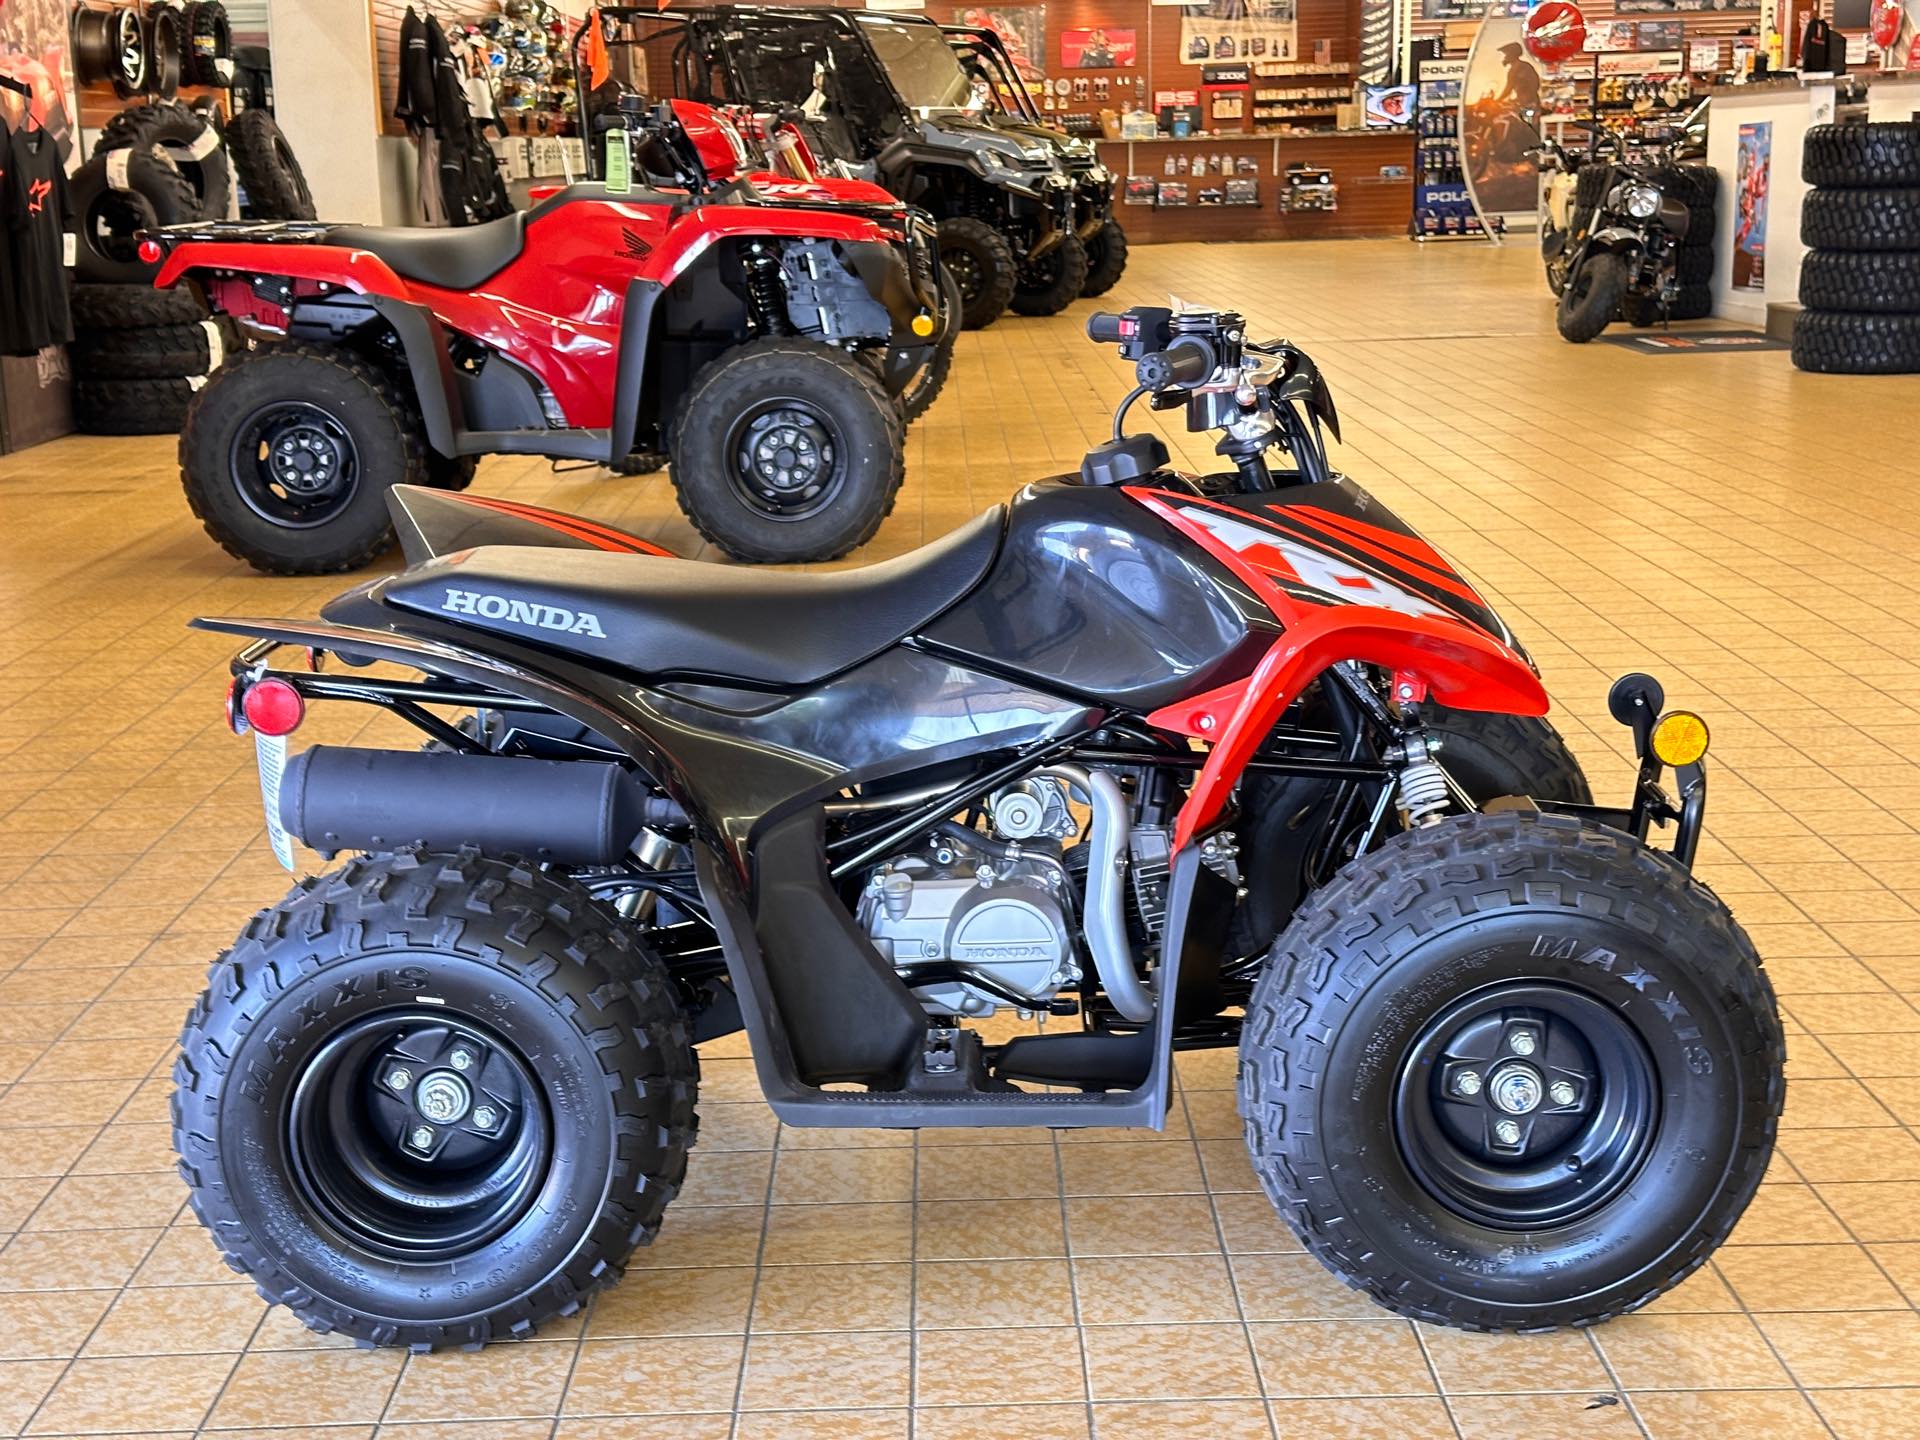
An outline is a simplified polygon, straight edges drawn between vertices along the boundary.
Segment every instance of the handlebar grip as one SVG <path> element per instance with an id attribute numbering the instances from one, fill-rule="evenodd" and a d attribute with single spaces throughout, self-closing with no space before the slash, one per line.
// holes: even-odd
<path id="1" fill-rule="evenodd" d="M 1126 317 L 1121 314 L 1112 312 L 1096 312 L 1089 316 L 1086 327 L 1088 338 L 1097 343 L 1118 343 L 1126 339 Z"/>
<path id="2" fill-rule="evenodd" d="M 1215 368 L 1215 357 L 1211 346 L 1196 338 L 1181 338 L 1164 350 L 1149 353 L 1136 362 L 1136 377 L 1139 383 L 1155 390 L 1176 386 L 1199 384 L 1208 378 Z"/>

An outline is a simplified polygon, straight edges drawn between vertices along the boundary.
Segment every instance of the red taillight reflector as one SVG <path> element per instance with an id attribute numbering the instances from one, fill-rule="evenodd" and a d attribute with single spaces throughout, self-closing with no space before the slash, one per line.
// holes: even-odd
<path id="1" fill-rule="evenodd" d="M 152 239 L 145 239 L 140 242 L 137 250 L 138 256 L 142 263 L 149 265 L 158 264 L 163 257 L 163 251 L 158 242 Z"/>
<path id="2" fill-rule="evenodd" d="M 248 727 L 239 705 L 240 679 L 236 676 L 230 679 L 225 693 L 224 710 L 227 727 L 236 735 L 243 734 Z"/>
<path id="3" fill-rule="evenodd" d="M 260 734 L 273 737 L 286 735 L 298 727 L 304 717 L 304 701 L 294 686 L 284 680 L 267 678 L 247 688 L 242 698 L 242 711 L 249 726 Z"/>

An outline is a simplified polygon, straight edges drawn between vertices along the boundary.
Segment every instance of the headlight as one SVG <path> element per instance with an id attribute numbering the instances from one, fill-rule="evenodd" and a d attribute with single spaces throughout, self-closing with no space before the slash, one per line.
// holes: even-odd
<path id="1" fill-rule="evenodd" d="M 1653 186 L 1642 184 L 1628 184 L 1621 187 L 1620 196 L 1620 207 L 1630 216 L 1639 220 L 1650 219 L 1659 211 L 1662 199 L 1660 191 Z"/>
<path id="2" fill-rule="evenodd" d="M 1020 153 L 1029 164 L 1046 164 L 1051 158 L 1051 150 L 1045 145 L 1036 145 L 1022 148 Z"/>

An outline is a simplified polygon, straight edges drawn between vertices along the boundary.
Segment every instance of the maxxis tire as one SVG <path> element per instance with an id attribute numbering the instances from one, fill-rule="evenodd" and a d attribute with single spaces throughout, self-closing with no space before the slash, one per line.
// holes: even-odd
<path id="1" fill-rule="evenodd" d="M 310 222 L 318 218 L 308 184 L 287 140 L 271 114 L 264 109 L 248 108 L 232 119 L 227 128 L 227 143 L 253 219 Z"/>
<path id="2" fill-rule="evenodd" d="M 1791 347 L 1791 360 L 1798 369 L 1815 373 L 1875 375 L 1920 373 L 1920 314 L 1866 314 L 1804 310 L 1796 321 Z"/>
<path id="3" fill-rule="evenodd" d="M 1801 221 L 1801 243 L 1810 249 L 1852 251 L 1920 251 L 1920 187 L 1879 190 L 1816 189 L 1805 197 Z"/>
<path id="4" fill-rule="evenodd" d="M 1108 292 L 1123 275 L 1128 259 L 1128 243 L 1124 230 L 1116 220 L 1109 219 L 1086 245 L 1088 256 L 1088 273 L 1081 291 L 1082 298 L 1092 298 Z"/>
<path id="5" fill-rule="evenodd" d="M 146 284 L 111 284 L 83 283 L 74 285 L 71 294 L 72 319 L 77 331 L 196 324 L 207 318 L 210 312 L 191 287 L 184 285 L 162 290 Z"/>
<path id="6" fill-rule="evenodd" d="M 1708 318 L 1712 312 L 1711 286 L 1707 283 L 1683 284 L 1664 314 L 1656 301 L 1646 295 L 1629 295 L 1623 298 L 1620 308 L 1620 317 L 1639 329 L 1661 324 L 1663 319 L 1675 322 Z"/>
<path id="7" fill-rule="evenodd" d="M 73 385 L 73 408 L 76 430 L 85 435 L 172 435 L 181 432 L 201 377 L 166 379 L 125 379 L 103 380 L 76 378 Z"/>
<path id="8" fill-rule="evenodd" d="M 1920 187 L 1920 124 L 1904 121 L 1861 124 L 1829 124 L 1810 127 L 1804 139 L 1802 177 L 1807 185 L 1819 187 L 1872 188 Z"/>
<path id="9" fill-rule="evenodd" d="M 736 347 L 696 372 L 671 431 L 671 477 L 681 509 L 703 538 L 736 559 L 756 563 L 800 563 L 836 559 L 870 540 L 892 509 L 904 477 L 904 425 L 899 408 L 868 364 L 830 345 L 788 338 L 765 338 Z M 795 399 L 828 411 L 850 453 L 840 495 L 830 508 L 799 520 L 781 520 L 753 511 L 737 493 L 727 436 L 736 419 L 783 389 Z"/>
<path id="10" fill-rule="evenodd" d="M 1089 268 L 1086 248 L 1076 235 L 1067 233 L 1055 248 L 1039 260 L 1020 265 L 1011 307 L 1018 315 L 1047 316 L 1061 312 L 1082 294 Z"/>
<path id="11" fill-rule="evenodd" d="M 1798 298 L 1806 310 L 1899 314 L 1920 313 L 1920 250 L 1867 252 L 1815 250 L 1805 256 L 1800 276 Z"/>
<path id="12" fill-rule="evenodd" d="M 1401 1316 L 1472 1330 L 1528 1332 L 1597 1322 L 1643 1306 L 1697 1270 L 1733 1227 L 1758 1187 L 1773 1145 L 1783 1096 L 1784 1041 L 1771 987 L 1747 937 L 1720 902 L 1676 863 L 1618 833 L 1559 817 L 1507 814 L 1459 817 L 1395 837 L 1310 897 L 1274 948 L 1248 1007 L 1241 1044 L 1240 1106 L 1254 1170 L 1285 1223 L 1335 1276 Z M 1422 1034 L 1465 997 L 1516 982 L 1581 996 L 1597 1012 L 1620 1015 L 1646 1053 L 1659 1101 L 1638 1172 L 1659 1182 L 1631 1185 L 1547 1228 L 1503 1229 L 1445 1202 L 1418 1173 L 1395 1105 L 1426 1100 L 1433 1070 L 1401 1082 Z"/>
<path id="13" fill-rule="evenodd" d="M 77 238 L 76 274 L 83 282 L 150 285 L 159 267 L 137 259 L 135 233 L 162 226 L 191 224 L 199 219 L 199 198 L 189 183 L 171 165 L 145 152 L 129 151 L 120 157 L 111 152 L 92 158 L 71 176 L 71 206 Z M 113 184 L 124 164 L 125 189 Z"/>
<path id="14" fill-rule="evenodd" d="M 313 1330 L 421 1352 L 528 1336 L 547 1319 L 575 1314 L 590 1295 L 619 1279 L 632 1252 L 655 1236 L 664 1210 L 680 1189 L 694 1136 L 698 1070 L 686 1020 L 665 967 L 571 881 L 520 864 L 477 857 L 405 853 L 350 862 L 330 875 L 304 880 L 279 904 L 259 913 L 212 969 L 210 983 L 188 1016 L 174 1073 L 173 1138 L 193 1210 L 231 1265 Z M 526 1063 L 551 1113 L 552 1157 L 522 1214 L 464 1258 L 376 1262 L 311 1218 L 284 1138 L 291 1091 L 326 1042 L 359 1021 L 430 992 L 456 1024 L 482 1026 Z"/>
<path id="15" fill-rule="evenodd" d="M 216 544 L 262 573 L 292 575 L 339 573 L 364 566 L 392 545 L 394 536 L 385 500 L 393 484 L 427 484 L 426 445 L 414 406 L 382 371 L 347 351 L 300 343 L 249 353 L 211 378 L 187 412 L 179 446 L 182 484 L 190 507 Z M 296 398 L 319 406 L 352 435 L 362 471 L 356 491 L 339 517 L 308 528 L 285 527 L 255 512 L 240 494 L 232 469 L 235 438 L 248 419 L 272 402 Z"/>
<path id="16" fill-rule="evenodd" d="M 209 115 L 174 100 L 126 109 L 115 114 L 104 127 L 93 151 L 95 157 L 118 149 L 130 148 L 156 155 L 174 167 L 193 189 L 199 203 L 196 219 L 212 221 L 226 220 L 231 199 L 232 175 L 230 162 L 219 132 Z"/>
<path id="17" fill-rule="evenodd" d="M 1602 333 L 1615 317 L 1626 291 L 1627 273 L 1623 262 L 1612 254 L 1601 253 L 1587 259 L 1559 299 L 1556 315 L 1558 333 L 1570 343 L 1586 343 Z"/>
<path id="18" fill-rule="evenodd" d="M 984 222 L 968 217 L 954 217 L 938 223 L 938 239 L 944 268 L 951 254 L 963 254 L 979 269 L 980 283 L 974 294 L 964 299 L 961 322 L 964 329 L 981 329 L 997 320 L 1007 309 L 1014 297 L 1017 263 L 1007 238 Z"/>
<path id="19" fill-rule="evenodd" d="M 960 329 L 961 298 L 957 281 L 943 269 L 941 279 L 943 291 L 943 307 L 951 317 L 946 330 L 932 348 L 932 354 L 897 398 L 904 422 L 910 424 L 922 417 L 937 399 L 949 376 L 955 347 Z"/>
<path id="20" fill-rule="evenodd" d="M 193 324 L 110 330 L 79 329 L 69 351 L 76 374 L 92 379 L 179 378 L 207 376 L 240 347 L 238 327 L 224 315 Z"/>

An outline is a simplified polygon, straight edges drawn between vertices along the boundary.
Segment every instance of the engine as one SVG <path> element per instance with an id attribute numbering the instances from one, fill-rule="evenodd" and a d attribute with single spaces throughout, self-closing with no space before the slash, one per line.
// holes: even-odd
<path id="1" fill-rule="evenodd" d="M 857 921 L 931 1013 L 982 1018 L 1002 1006 L 1043 1009 L 1059 990 L 1080 982 L 1073 889 L 1061 847 L 1078 829 L 1060 782 L 1042 778 L 1027 780 L 996 793 L 988 804 L 994 834 L 945 825 L 920 849 L 895 857 L 871 874 L 856 911 Z"/>

